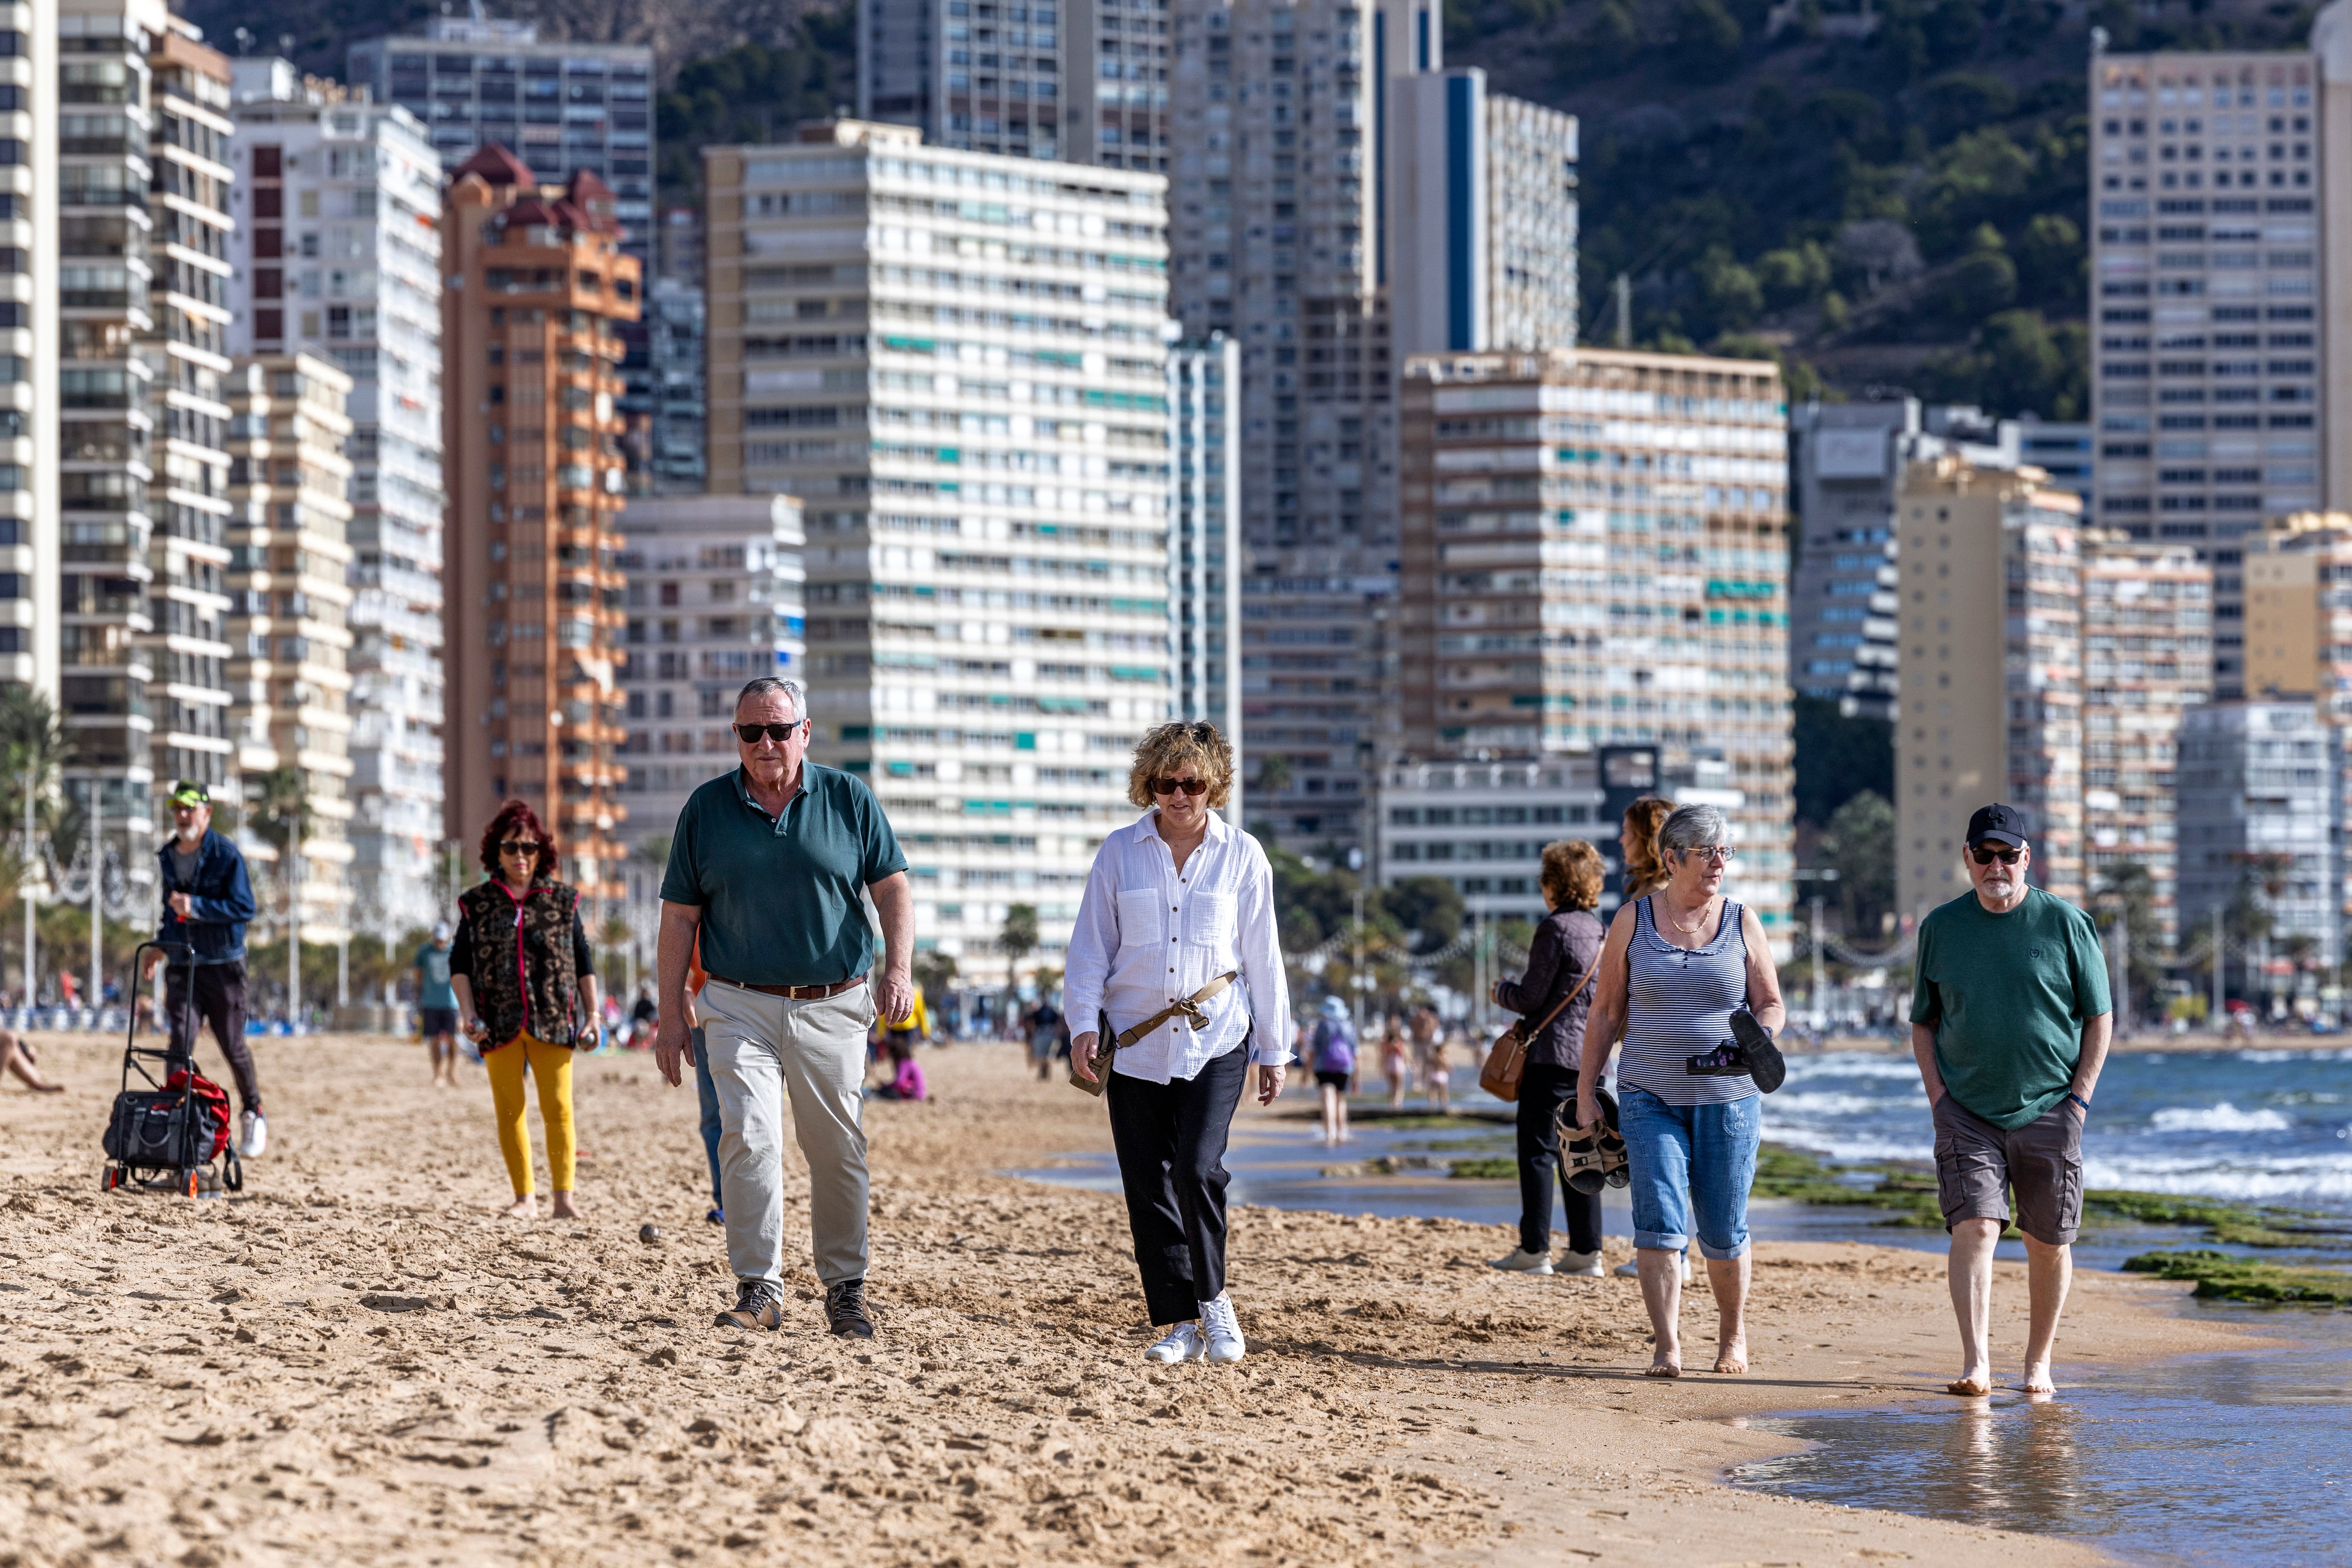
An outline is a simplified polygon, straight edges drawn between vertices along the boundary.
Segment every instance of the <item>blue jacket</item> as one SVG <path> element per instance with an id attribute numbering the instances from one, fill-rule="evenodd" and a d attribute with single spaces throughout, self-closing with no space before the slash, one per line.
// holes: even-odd
<path id="1" fill-rule="evenodd" d="M 209 828 L 202 841 L 194 876 L 184 884 L 178 878 L 172 839 L 167 838 L 160 851 L 163 913 L 156 940 L 169 944 L 194 944 L 196 963 L 208 964 L 241 962 L 245 955 L 245 928 L 257 911 L 244 858 L 232 840 Z M 169 897 L 177 891 L 191 894 L 191 917 L 184 921 L 173 910 Z"/>

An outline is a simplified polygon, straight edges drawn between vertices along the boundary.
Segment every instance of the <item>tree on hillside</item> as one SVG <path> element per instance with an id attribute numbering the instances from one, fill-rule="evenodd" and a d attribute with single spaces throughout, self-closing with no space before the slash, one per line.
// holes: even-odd
<path id="1" fill-rule="evenodd" d="M 1834 892 L 1843 931 L 1867 942 L 1878 933 L 1882 917 L 1895 907 L 1896 819 L 1892 804 L 1874 790 L 1865 789 L 1853 795 L 1832 814 L 1820 843 L 1821 853 L 1839 875 Z"/>

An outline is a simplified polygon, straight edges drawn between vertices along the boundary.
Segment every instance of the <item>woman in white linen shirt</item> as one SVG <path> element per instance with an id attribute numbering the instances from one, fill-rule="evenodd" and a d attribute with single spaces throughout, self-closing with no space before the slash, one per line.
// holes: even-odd
<path id="1" fill-rule="evenodd" d="M 1092 1081 L 1103 1014 L 1113 1034 L 1139 1025 L 1229 971 L 1239 978 L 1198 1007 L 1203 1020 L 1197 1027 L 1180 1014 L 1112 1056 L 1106 1096 L 1150 1321 L 1171 1331 L 1144 1352 L 1150 1362 L 1238 1362 L 1246 1348 L 1225 1283 L 1225 1147 L 1250 1064 L 1255 1062 L 1257 1102 L 1268 1104 L 1281 1092 L 1292 1029 L 1269 862 L 1260 844 L 1215 815 L 1231 796 L 1234 750 L 1212 723 L 1163 724 L 1145 735 L 1136 752 L 1128 793 L 1145 816 L 1106 838 L 1091 868 L 1066 956 L 1064 984 L 1075 1070 Z"/>

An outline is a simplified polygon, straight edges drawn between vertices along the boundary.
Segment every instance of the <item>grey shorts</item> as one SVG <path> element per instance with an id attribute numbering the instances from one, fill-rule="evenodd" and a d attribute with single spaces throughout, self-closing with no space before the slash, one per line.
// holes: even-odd
<path id="1" fill-rule="evenodd" d="M 2081 1142 L 2084 1113 L 2068 1098 L 2031 1123 L 2007 1131 L 1971 1113 L 1947 1092 L 1933 1111 L 1939 1205 L 1948 1229 L 1963 1219 L 2011 1220 L 2008 1189 L 2015 1187 L 2018 1226 L 2027 1236 L 2048 1246 L 2072 1245 L 2079 1229 L 2083 1194 Z"/>

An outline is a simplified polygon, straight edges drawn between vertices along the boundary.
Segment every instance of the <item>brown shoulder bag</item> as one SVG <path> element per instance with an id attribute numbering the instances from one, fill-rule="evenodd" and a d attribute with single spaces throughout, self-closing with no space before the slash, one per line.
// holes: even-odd
<path id="1" fill-rule="evenodd" d="M 1593 968 L 1587 971 L 1578 984 L 1532 1030 L 1527 1029 L 1522 1016 L 1495 1039 L 1479 1075 L 1480 1086 L 1497 1100 L 1516 1103 L 1524 1068 L 1527 1049 L 1533 1034 L 1541 1032 L 1580 994 L 1598 971 L 1597 958 Z"/>

